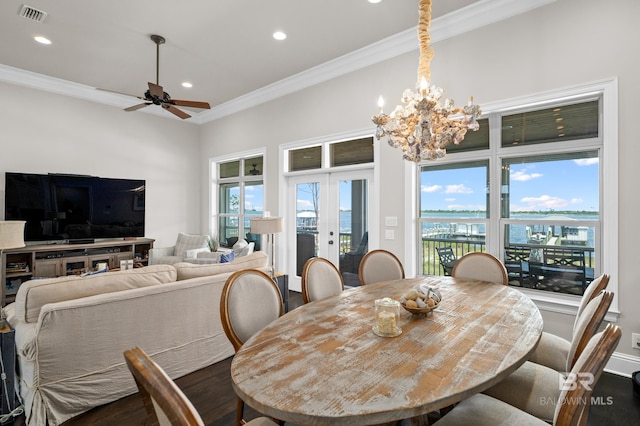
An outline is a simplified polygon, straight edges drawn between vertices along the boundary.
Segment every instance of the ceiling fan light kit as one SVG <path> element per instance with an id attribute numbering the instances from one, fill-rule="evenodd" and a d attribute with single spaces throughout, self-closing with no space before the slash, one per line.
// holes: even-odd
<path id="1" fill-rule="evenodd" d="M 208 102 L 172 99 L 168 93 L 164 91 L 162 86 L 159 83 L 159 51 L 160 45 L 165 43 L 166 39 L 159 35 L 153 34 L 149 37 L 156 45 L 156 83 L 148 82 L 148 88 L 143 97 L 135 96 L 145 102 L 126 108 L 125 111 L 129 112 L 137 110 L 153 104 L 159 106 L 182 119 L 186 119 L 191 117 L 191 115 L 176 107 L 177 106 L 206 109 L 212 108 Z"/>

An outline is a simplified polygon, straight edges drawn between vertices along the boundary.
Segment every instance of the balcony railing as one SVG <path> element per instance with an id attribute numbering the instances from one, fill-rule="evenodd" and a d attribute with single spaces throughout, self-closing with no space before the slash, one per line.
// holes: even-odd
<path id="1" fill-rule="evenodd" d="M 436 248 L 451 247 L 456 259 L 469 252 L 476 251 L 485 251 L 485 244 L 484 240 L 474 239 L 466 240 L 462 240 L 458 238 L 429 237 L 422 239 L 422 251 L 423 255 L 422 262 L 422 275 L 445 275 L 444 268 L 440 265 L 440 261 Z"/>

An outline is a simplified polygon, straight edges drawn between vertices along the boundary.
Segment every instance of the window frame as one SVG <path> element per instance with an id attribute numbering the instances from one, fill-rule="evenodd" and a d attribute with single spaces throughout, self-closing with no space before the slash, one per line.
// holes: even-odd
<path id="1" fill-rule="evenodd" d="M 263 189 L 263 209 L 266 208 L 266 195 L 267 187 L 265 170 L 267 162 L 266 153 L 266 148 L 259 149 L 235 153 L 209 159 L 209 217 L 208 222 L 209 234 L 221 243 L 219 233 L 219 221 L 221 217 L 238 217 L 238 235 L 245 235 L 249 230 L 244 228 L 244 222 L 246 218 L 259 217 L 263 215 L 249 214 L 245 214 L 245 184 L 261 181 Z M 239 193 L 239 209 L 238 213 L 220 213 L 220 185 L 230 183 L 238 183 Z M 219 178 L 219 165 L 233 161 L 239 161 L 239 171 L 238 176 L 226 178 Z M 246 175 L 245 170 L 246 159 L 262 156 L 262 175 Z"/>
<path id="2" fill-rule="evenodd" d="M 537 155 L 598 149 L 600 162 L 599 191 L 600 235 L 596 235 L 596 245 L 599 251 L 599 271 L 608 273 L 611 277 L 608 288 L 616 295 L 606 317 L 607 321 L 616 321 L 619 314 L 618 301 L 618 227 L 617 223 L 618 211 L 618 86 L 617 78 L 588 84 L 531 95 L 483 105 L 483 118 L 489 118 L 490 149 L 449 154 L 437 163 L 462 163 L 466 161 L 487 159 L 489 163 L 490 187 L 489 209 L 491 213 L 486 230 L 486 251 L 495 255 L 501 254 L 504 243 L 504 224 L 514 220 L 501 217 L 500 193 L 501 187 L 501 167 L 503 159 Z M 582 102 L 600 98 L 599 125 L 599 135 L 585 146 L 585 139 L 529 145 L 501 147 L 500 116 L 507 115 L 558 105 Z M 581 297 L 573 295 L 517 288 L 534 300 L 541 310 L 575 315 Z M 413 247 L 407 249 L 416 253 L 416 271 L 420 275 L 422 266 L 420 200 L 420 176 L 422 167 L 431 163 L 426 161 L 411 169 L 416 187 L 414 191 L 416 201 L 412 202 L 417 208 Z"/>

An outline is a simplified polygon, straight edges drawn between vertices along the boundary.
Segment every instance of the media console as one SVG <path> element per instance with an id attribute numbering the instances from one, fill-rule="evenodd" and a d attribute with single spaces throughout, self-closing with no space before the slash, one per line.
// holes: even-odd
<path id="1" fill-rule="evenodd" d="M 146 238 L 123 239 L 81 244 L 55 244 L 33 245 L 15 249 L 7 249 L 3 251 L 0 266 L 0 278 L 2 298 L 2 306 L 14 300 L 19 287 L 22 283 L 34 278 L 44 278 L 71 275 L 77 275 L 95 270 L 98 263 L 107 263 L 109 269 L 118 268 L 121 260 L 134 260 L 146 264 L 148 260 L 148 254 L 153 245 L 154 240 Z"/>

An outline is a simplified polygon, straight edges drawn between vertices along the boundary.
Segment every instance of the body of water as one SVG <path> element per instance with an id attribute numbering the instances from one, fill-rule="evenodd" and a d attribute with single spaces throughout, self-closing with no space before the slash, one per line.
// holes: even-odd
<path id="1" fill-rule="evenodd" d="M 452 224 L 461 235 L 468 234 L 479 234 L 484 235 L 486 231 L 484 223 L 468 224 L 460 224 L 455 221 L 460 218 L 471 219 L 476 218 L 484 220 L 484 212 L 467 212 L 463 213 L 459 212 L 423 212 L 423 216 L 443 221 L 423 222 L 423 231 L 438 227 L 448 227 Z M 551 215 L 528 213 L 516 213 L 511 217 L 515 219 L 531 219 L 536 220 L 547 219 L 591 221 L 599 217 L 595 214 L 573 214 Z M 527 225 L 510 225 L 509 244 L 523 244 L 528 242 Z M 340 211 L 340 233 L 351 233 L 351 211 Z M 587 226 L 587 240 L 586 247 L 594 248 L 595 226 Z M 532 231 L 547 233 L 548 226 L 534 225 Z M 557 234 L 561 233 L 560 226 L 552 226 L 552 233 Z"/>

